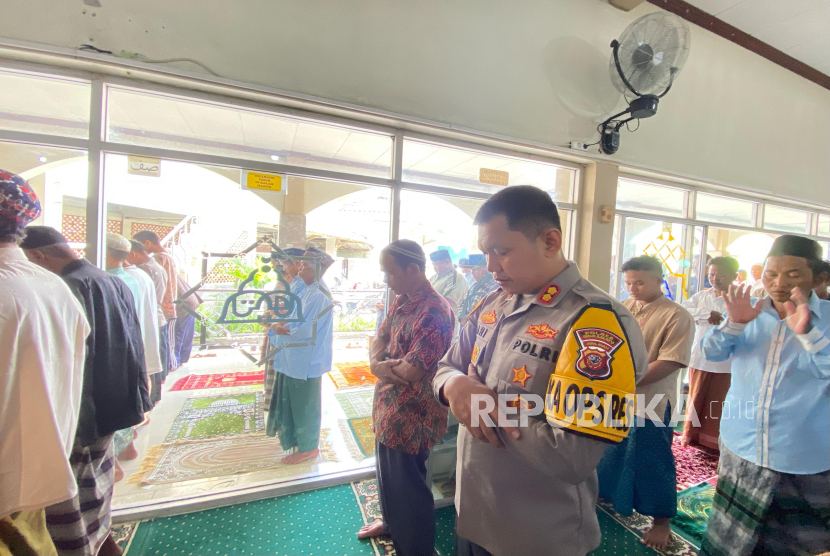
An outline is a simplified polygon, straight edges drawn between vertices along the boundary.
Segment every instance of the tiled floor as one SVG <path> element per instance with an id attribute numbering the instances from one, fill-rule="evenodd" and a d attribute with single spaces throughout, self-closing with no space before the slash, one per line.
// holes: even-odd
<path id="1" fill-rule="evenodd" d="M 187 364 L 168 376 L 164 388 L 162 400 L 150 414 L 150 423 L 138 429 L 139 435 L 136 442 L 139 458 L 121 463 L 126 478 L 115 485 L 113 509 L 121 510 L 164 501 L 173 501 L 210 493 L 226 492 L 246 486 L 269 484 L 375 466 L 373 457 L 357 461 L 349 450 L 348 439 L 343 437 L 339 421 L 345 419 L 345 414 L 333 395 L 335 388 L 331 380 L 324 376 L 322 398 L 322 427 L 331 431 L 328 437 L 339 461 L 329 461 L 293 468 L 279 468 L 242 474 L 173 483 L 142 486 L 128 483 L 127 479 L 137 471 L 148 449 L 163 442 L 187 398 L 262 390 L 262 385 L 169 392 L 169 388 L 179 379 L 191 374 L 249 371 L 257 370 L 253 363 L 236 350 L 224 349 L 212 351 L 217 357 L 193 358 Z M 368 359 L 365 337 L 335 338 L 334 362 L 364 361 Z"/>

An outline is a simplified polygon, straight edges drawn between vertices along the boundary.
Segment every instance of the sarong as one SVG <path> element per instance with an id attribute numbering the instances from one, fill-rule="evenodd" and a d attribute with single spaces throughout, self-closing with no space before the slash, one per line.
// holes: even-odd
<path id="1" fill-rule="evenodd" d="M 725 447 L 721 446 L 717 488 L 707 528 L 707 535 L 700 552 L 701 556 L 747 556 L 753 554 L 786 555 L 817 554 L 827 551 L 830 546 L 830 471 L 808 475 L 798 475 L 781 473 L 759 466 L 736 455 Z"/>
<path id="2" fill-rule="evenodd" d="M 648 419 L 643 419 L 644 425 L 630 428 L 629 436 L 620 443 L 608 447 L 597 468 L 599 483 L 599 496 L 613 504 L 616 511 L 624 516 L 631 516 L 634 510 L 646 516 L 665 518 L 675 517 L 677 510 L 676 471 L 674 457 L 671 449 L 673 430 L 669 425 L 671 413 L 668 405 L 664 418 L 664 426 L 660 427 Z"/>
<path id="3" fill-rule="evenodd" d="M 78 495 L 71 499 L 46 508 L 46 521 L 48 530 L 60 555 L 95 556 L 110 532 L 111 518 L 111 503 L 114 481 L 114 468 L 113 435 L 109 435 L 100 439 L 94 445 L 83 447 L 76 443 L 71 453 L 69 461 L 78 483 Z"/>
<path id="4" fill-rule="evenodd" d="M 700 427 L 694 427 L 692 421 L 687 418 L 684 424 L 683 435 L 692 442 L 711 449 L 718 450 L 720 423 L 723 405 L 731 383 L 731 373 L 714 373 L 693 368 L 689 368 L 689 400 L 687 404 L 688 409 L 693 407 L 699 420 Z"/>
<path id="5" fill-rule="evenodd" d="M 296 379 L 277 372 L 267 420 L 266 432 L 270 436 L 278 436 L 283 450 L 287 452 L 296 446 L 299 452 L 305 452 L 317 449 L 319 445 L 321 422 L 321 392 L 322 378 Z"/>

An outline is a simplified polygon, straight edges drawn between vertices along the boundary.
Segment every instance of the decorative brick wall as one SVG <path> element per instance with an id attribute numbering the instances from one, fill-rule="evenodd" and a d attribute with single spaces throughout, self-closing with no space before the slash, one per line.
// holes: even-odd
<path id="1" fill-rule="evenodd" d="M 131 239 L 135 234 L 141 231 L 148 230 L 155 232 L 162 241 L 175 227 L 162 225 L 138 222 L 132 222 L 129 238 Z"/>

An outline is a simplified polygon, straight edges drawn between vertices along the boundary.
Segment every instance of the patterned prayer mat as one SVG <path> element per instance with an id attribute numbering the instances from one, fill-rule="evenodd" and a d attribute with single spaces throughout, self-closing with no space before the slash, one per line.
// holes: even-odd
<path id="1" fill-rule="evenodd" d="M 131 522 L 111 526 L 111 533 L 116 544 L 121 548 L 122 552 L 126 552 L 131 542 L 137 528 L 140 522 Z"/>
<path id="2" fill-rule="evenodd" d="M 684 490 L 678 493 L 678 500 L 677 515 L 672 521 L 672 530 L 699 548 L 705 537 L 709 514 L 712 507 L 717 481 L 716 476 L 707 481 Z"/>
<path id="3" fill-rule="evenodd" d="M 642 538 L 645 532 L 649 530 L 652 526 L 653 521 L 651 517 L 642 515 L 635 511 L 631 516 L 625 517 L 619 514 L 614 510 L 613 505 L 606 502 L 601 499 L 597 503 L 598 511 L 604 512 L 636 536 L 638 540 Z M 671 542 L 665 550 L 661 551 L 657 551 L 641 545 L 645 549 L 649 550 L 648 554 L 658 553 L 667 556 L 698 556 L 697 548 L 690 542 L 672 530 Z"/>
<path id="4" fill-rule="evenodd" d="M 165 440 L 165 444 L 183 440 L 207 439 L 261 433 L 265 430 L 264 416 L 262 406 L 263 392 L 251 392 L 231 395 L 187 398 Z"/>
<path id="5" fill-rule="evenodd" d="M 337 486 L 181 515 L 153 519 L 139 523 L 127 556 L 186 555 L 310 555 L 333 554 L 370 556 L 375 553 L 370 542 L 357 539 L 356 532 L 364 523 L 351 487 L 347 485 Z"/>
<path id="6" fill-rule="evenodd" d="M 357 362 L 353 363 L 340 363 L 334 364 L 335 368 L 328 373 L 328 375 L 338 389 L 371 384 L 376 384 L 377 378 L 370 371 L 368 362 Z"/>
<path id="7" fill-rule="evenodd" d="M 334 395 L 340 405 L 343 409 L 347 419 L 371 417 L 372 413 L 374 393 L 374 387 L 368 388 L 359 388 L 336 391 Z"/>
<path id="8" fill-rule="evenodd" d="M 456 551 L 455 520 L 455 506 L 449 506 L 436 510 L 436 532 L 435 547 L 436 553 L 440 556 L 454 555 Z M 369 479 L 350 484 L 360 507 L 364 524 L 369 524 L 382 519 L 378 498 L 377 479 Z M 385 535 L 371 539 L 376 556 L 395 556 L 396 552 L 389 536 Z"/>
<path id="9" fill-rule="evenodd" d="M 127 482 L 144 485 L 168 483 L 238 474 L 277 468 L 296 468 L 309 467 L 322 461 L 338 461 L 328 438 L 329 430 L 324 428 L 321 432 L 320 447 L 320 456 L 307 462 L 295 465 L 284 465 L 279 460 L 289 454 L 283 451 L 277 438 L 265 436 L 243 436 L 217 440 L 183 441 L 151 447 L 137 472 Z"/>
<path id="10" fill-rule="evenodd" d="M 362 418 L 350 419 L 347 421 L 349 430 L 354 438 L 361 453 L 365 457 L 370 457 L 375 455 L 375 436 L 372 427 L 372 417 L 364 417 Z"/>
<path id="11" fill-rule="evenodd" d="M 212 374 L 192 374 L 177 381 L 170 389 L 170 391 L 189 390 L 212 388 L 219 388 L 235 386 L 255 385 L 264 383 L 264 371 L 255 371 L 251 372 L 222 373 Z"/>
<path id="12" fill-rule="evenodd" d="M 707 453 L 693 446 L 682 446 L 679 435 L 675 435 L 673 440 L 672 449 L 676 464 L 677 491 L 681 491 L 707 480 L 717 475 L 718 456 Z"/>

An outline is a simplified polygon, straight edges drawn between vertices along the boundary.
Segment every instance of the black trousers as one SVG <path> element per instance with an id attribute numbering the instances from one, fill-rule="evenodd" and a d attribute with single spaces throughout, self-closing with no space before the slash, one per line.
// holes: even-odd
<path id="1" fill-rule="evenodd" d="M 456 556 L 492 556 L 492 554 L 482 547 L 470 541 L 459 536 L 457 536 L 456 549 Z"/>
<path id="2" fill-rule="evenodd" d="M 430 487 L 426 482 L 426 462 L 430 451 L 422 447 L 418 454 L 408 454 L 376 442 L 376 466 L 380 507 L 386 530 L 391 537 L 398 556 L 433 556 L 434 550 L 436 525 L 433 494 Z"/>

